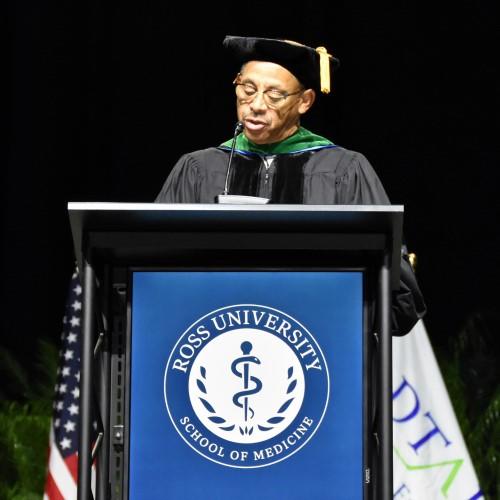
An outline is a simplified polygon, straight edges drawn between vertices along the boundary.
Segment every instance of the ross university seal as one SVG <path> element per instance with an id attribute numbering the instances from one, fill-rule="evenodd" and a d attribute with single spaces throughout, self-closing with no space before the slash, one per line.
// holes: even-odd
<path id="1" fill-rule="evenodd" d="M 180 437 L 194 450 L 207 459 L 225 466 L 240 468 L 265 467 L 286 459 L 301 449 L 311 440 L 318 429 L 328 406 L 329 394 L 329 372 L 321 348 L 306 327 L 284 312 L 264 305 L 241 304 L 224 307 L 211 312 L 198 319 L 181 335 L 171 352 L 165 368 L 164 383 L 164 399 L 169 416 Z"/>

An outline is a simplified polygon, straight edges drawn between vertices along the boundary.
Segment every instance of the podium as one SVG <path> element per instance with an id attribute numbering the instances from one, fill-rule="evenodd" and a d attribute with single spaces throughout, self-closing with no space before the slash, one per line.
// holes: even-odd
<path id="1" fill-rule="evenodd" d="M 83 311 L 80 393 L 80 435 L 78 499 L 91 499 L 91 463 L 97 464 L 97 499 L 175 498 L 337 498 L 392 499 L 391 291 L 398 288 L 403 216 L 403 206 L 234 205 L 69 203 L 68 208 L 74 244 L 83 287 Z M 92 429 L 94 415 L 99 422 L 97 435 Z"/>

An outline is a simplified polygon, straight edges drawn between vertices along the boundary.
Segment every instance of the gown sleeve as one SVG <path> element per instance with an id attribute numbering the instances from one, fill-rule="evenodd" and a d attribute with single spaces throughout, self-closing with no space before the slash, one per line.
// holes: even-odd
<path id="1" fill-rule="evenodd" d="M 346 169 L 343 177 L 344 182 L 339 183 L 339 187 L 343 188 L 340 198 L 342 203 L 348 204 L 371 205 L 389 205 L 390 201 L 379 178 L 371 165 L 365 157 L 359 153 L 355 153 Z"/>
<path id="2" fill-rule="evenodd" d="M 426 312 L 426 306 L 416 278 L 410 263 L 406 248 L 403 244 L 401 259 L 400 274 L 400 287 L 398 291 L 393 292 L 392 303 L 392 335 L 399 336 L 405 335 L 410 332 L 416 322 L 424 316 Z"/>
<path id="3" fill-rule="evenodd" d="M 392 301 L 392 335 L 401 336 L 409 333 L 418 320 L 424 316 L 426 311 L 426 306 L 415 275 L 410 263 L 406 246 L 403 245 L 401 254 L 400 275 L 400 289 L 393 292 Z M 344 195 L 352 204 L 377 205 L 391 204 L 378 176 L 366 158 L 357 152 L 348 171 L 349 178 L 345 185 L 348 192 Z"/>
<path id="4" fill-rule="evenodd" d="M 180 158 L 171 171 L 166 180 L 160 192 L 154 201 L 157 203 L 194 203 L 198 202 L 198 169 L 197 164 L 194 158 L 187 153 Z"/>

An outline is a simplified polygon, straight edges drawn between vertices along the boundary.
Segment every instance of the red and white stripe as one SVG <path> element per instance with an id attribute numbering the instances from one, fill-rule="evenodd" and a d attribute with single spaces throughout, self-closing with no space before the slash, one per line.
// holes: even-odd
<path id="1" fill-rule="evenodd" d="M 54 441 L 54 433 L 51 425 L 49 448 L 48 468 L 43 499 L 44 500 L 77 500 L 78 459 L 77 453 L 72 454 L 68 458 L 64 459 Z M 93 465 L 92 469 L 91 482 L 92 491 L 95 496 L 95 483 L 96 479 L 95 468 Z"/>

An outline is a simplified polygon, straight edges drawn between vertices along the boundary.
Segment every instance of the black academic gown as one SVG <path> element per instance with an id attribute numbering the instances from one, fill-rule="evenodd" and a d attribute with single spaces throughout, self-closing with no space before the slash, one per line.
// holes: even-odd
<path id="1" fill-rule="evenodd" d="M 268 168 L 262 154 L 236 151 L 234 155 L 231 168 L 229 193 L 270 198 L 270 203 L 293 204 L 331 204 L 388 205 L 390 202 L 380 181 L 373 168 L 363 155 L 337 146 L 330 146 L 298 152 L 276 155 Z M 216 198 L 224 189 L 229 153 L 228 148 L 209 148 L 183 155 L 172 170 L 155 201 L 161 203 L 214 203 Z M 401 260 L 401 279 L 400 288 L 393 296 L 393 335 L 403 335 L 409 332 L 413 326 L 425 313 L 425 305 L 407 256 L 404 251 Z"/>

